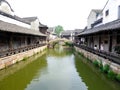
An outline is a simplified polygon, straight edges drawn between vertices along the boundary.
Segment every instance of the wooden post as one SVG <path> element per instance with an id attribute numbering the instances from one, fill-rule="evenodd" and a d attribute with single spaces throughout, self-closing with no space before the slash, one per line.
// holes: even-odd
<path id="1" fill-rule="evenodd" d="M 101 48 L 101 35 L 99 35 L 99 51 Z"/>
<path id="2" fill-rule="evenodd" d="M 27 36 L 25 36 L 25 46 L 27 46 Z"/>
<path id="3" fill-rule="evenodd" d="M 11 33 L 9 40 L 9 47 L 11 51 L 13 48 L 13 35 Z"/>
<path id="4" fill-rule="evenodd" d="M 109 38 L 109 52 L 112 52 L 112 39 L 113 37 L 110 33 Z"/>

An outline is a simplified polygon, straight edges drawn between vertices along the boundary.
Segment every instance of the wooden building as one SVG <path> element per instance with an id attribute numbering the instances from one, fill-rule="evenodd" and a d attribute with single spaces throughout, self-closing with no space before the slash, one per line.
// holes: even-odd
<path id="1" fill-rule="evenodd" d="M 74 30 L 68 30 L 61 32 L 60 36 L 62 37 L 60 38 L 65 38 L 70 40 L 73 41 L 77 42 L 78 40 L 76 39 L 79 39 L 75 37 L 83 31 L 83 29 L 76 29 Z"/>
<path id="2" fill-rule="evenodd" d="M 98 19 L 97 17 L 95 21 L 91 23 L 86 26 L 90 28 L 87 28 L 82 32 L 78 35 L 77 34 L 76 39 L 80 42 L 78 46 L 81 48 L 82 48 L 93 53 L 106 58 L 113 61 L 114 62 L 119 63 L 120 65 L 120 20 L 119 18 L 120 14 L 119 10 L 120 12 L 120 4 L 120 0 L 108 0 L 105 6 L 102 11 L 102 12 L 100 11 L 99 15 L 97 15 Z M 92 17 L 96 17 L 96 15 L 97 14 L 93 14 L 88 16 L 91 21 L 90 17 L 91 15 L 91 19 Z"/>
<path id="3" fill-rule="evenodd" d="M 101 26 L 86 30 L 78 35 L 80 41 L 83 37 L 85 39 L 84 42 L 85 45 L 92 48 L 96 47 L 97 49 L 106 51 L 107 52 L 111 52 L 116 53 L 115 51 L 115 47 L 120 45 L 120 20 L 118 20 L 102 25 Z"/>
<path id="4" fill-rule="evenodd" d="M 34 18 L 28 18 L 30 19 L 21 18 L 15 15 L 13 11 L 13 10 L 8 2 L 4 0 L 0 0 L 0 57 L 2 57 L 18 53 L 22 52 L 35 48 L 39 47 L 46 44 L 46 35 L 40 32 L 39 27 L 40 27 L 40 23 L 37 18 L 38 17 Z M 32 19 L 31 20 L 31 21 L 28 20 Z"/>

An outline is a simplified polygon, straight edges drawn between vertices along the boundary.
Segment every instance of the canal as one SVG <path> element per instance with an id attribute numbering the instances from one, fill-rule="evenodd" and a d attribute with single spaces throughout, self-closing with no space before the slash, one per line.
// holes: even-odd
<path id="1" fill-rule="evenodd" d="M 47 50 L 41 57 L 39 54 L 35 55 L 27 60 L 20 62 L 10 67 L 0 71 L 0 90 L 120 90 L 120 83 L 113 81 L 107 77 L 107 76 L 102 73 L 88 61 L 86 60 L 82 57 L 74 53 L 72 49 L 65 48 L 59 47 L 61 48 L 56 48 L 53 50 Z"/>

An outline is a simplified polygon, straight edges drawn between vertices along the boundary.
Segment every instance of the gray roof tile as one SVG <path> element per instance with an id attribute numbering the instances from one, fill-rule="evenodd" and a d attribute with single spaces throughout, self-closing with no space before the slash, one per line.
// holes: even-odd
<path id="1" fill-rule="evenodd" d="M 6 22 L 0 20 L 0 31 L 10 32 L 17 33 L 25 34 L 30 35 L 42 36 L 46 36 L 46 35 L 39 32 L 40 31 L 36 31 L 23 27 L 19 26 L 15 24 L 13 24 Z"/>
<path id="2" fill-rule="evenodd" d="M 97 33 L 105 31 L 114 30 L 120 29 L 120 19 L 113 21 L 99 26 L 94 28 L 88 29 L 78 35 L 85 35 L 90 34 Z"/>

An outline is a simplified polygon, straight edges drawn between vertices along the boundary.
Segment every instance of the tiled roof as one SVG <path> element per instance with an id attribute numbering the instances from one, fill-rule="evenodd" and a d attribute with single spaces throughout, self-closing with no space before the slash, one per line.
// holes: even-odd
<path id="1" fill-rule="evenodd" d="M 30 24 L 29 21 L 25 20 L 22 18 L 18 16 L 14 15 L 14 19 L 27 24 Z"/>
<path id="2" fill-rule="evenodd" d="M 75 35 L 77 35 L 81 33 L 82 31 L 83 33 L 83 29 L 77 29 L 73 30 L 68 30 L 61 32 L 61 35 L 71 35 L 71 33 Z"/>
<path id="3" fill-rule="evenodd" d="M 39 23 L 39 27 L 47 27 L 49 26 Z"/>
<path id="4" fill-rule="evenodd" d="M 82 31 L 83 33 L 83 29 L 76 29 L 72 32 L 76 34 L 76 35 L 81 33 Z"/>
<path id="5" fill-rule="evenodd" d="M 23 27 L 19 26 L 15 24 L 13 24 L 6 22 L 0 20 L 0 31 L 10 32 L 17 33 L 25 34 L 29 35 L 42 36 L 46 36 L 46 35 L 39 32 L 40 31 L 36 31 Z"/>
<path id="6" fill-rule="evenodd" d="M 26 18 L 21 18 L 24 20 L 29 22 L 30 24 L 33 20 L 34 21 L 38 18 L 36 17 L 24 17 Z"/>
<path id="7" fill-rule="evenodd" d="M 61 35 L 72 35 L 70 34 L 74 31 L 72 30 L 67 30 L 62 32 L 61 31 Z"/>
<path id="8" fill-rule="evenodd" d="M 91 29 L 88 29 L 78 35 L 85 35 L 90 34 L 97 33 L 105 31 L 115 30 L 120 29 L 120 19 L 113 21 L 99 26 Z"/>
<path id="9" fill-rule="evenodd" d="M 29 24 L 39 18 L 35 17 L 25 17 L 27 18 L 22 18 L 24 21 L 29 23 Z M 39 27 L 47 27 L 47 25 L 41 24 L 39 21 Z"/>
<path id="10" fill-rule="evenodd" d="M 97 13 L 101 13 L 103 11 L 100 9 L 93 9 L 91 10 Z"/>
<path id="11" fill-rule="evenodd" d="M 2 15 L 9 18 L 22 22 L 28 24 L 30 24 L 28 21 L 21 18 L 15 15 L 13 16 L 2 11 L 0 11 L 0 15 Z"/>

